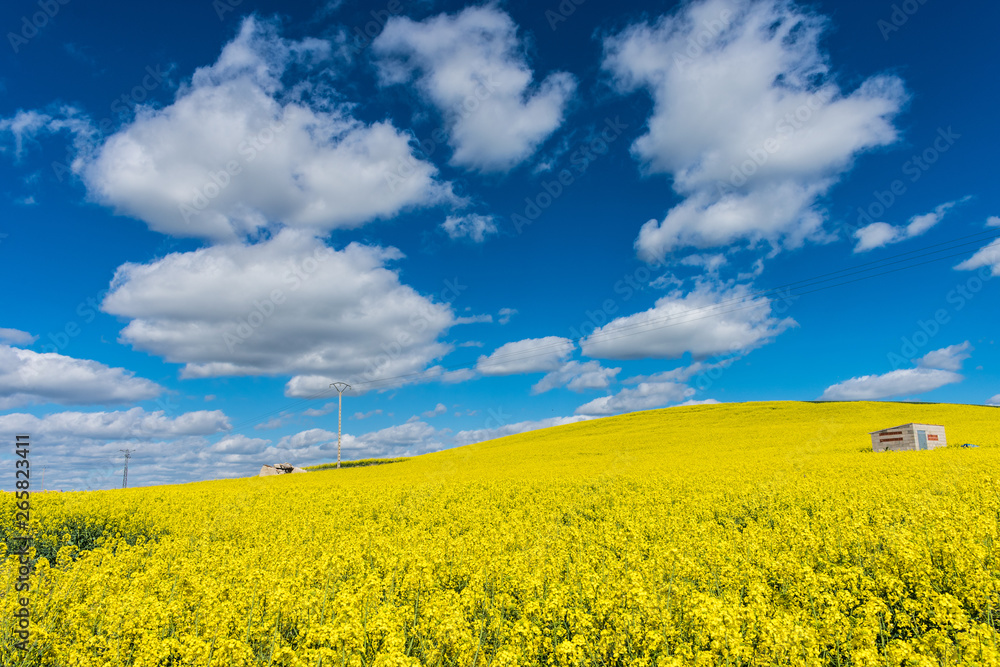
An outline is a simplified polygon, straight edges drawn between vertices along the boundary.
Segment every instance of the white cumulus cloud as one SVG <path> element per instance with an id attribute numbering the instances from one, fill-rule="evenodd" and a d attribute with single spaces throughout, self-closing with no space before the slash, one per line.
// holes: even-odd
<path id="1" fill-rule="evenodd" d="M 461 216 L 448 216 L 441 226 L 451 239 L 468 238 L 476 243 L 483 243 L 489 235 L 497 234 L 498 230 L 494 217 L 475 214 Z"/>
<path id="2" fill-rule="evenodd" d="M 961 369 L 963 361 L 971 356 L 972 347 L 968 340 L 960 344 L 950 346 L 929 352 L 929 353 L 917 360 L 918 367 L 956 371 Z"/>
<path id="3" fill-rule="evenodd" d="M 442 403 L 437 403 L 434 409 L 427 411 L 423 412 L 422 416 L 426 418 L 432 418 L 438 416 L 447 412 L 447 407 Z"/>
<path id="4" fill-rule="evenodd" d="M 456 322 L 450 307 L 423 296 L 399 281 L 398 273 L 385 265 L 403 256 L 397 249 L 352 244 L 336 252 L 304 232 L 285 229 L 268 241 L 250 245 L 231 243 L 168 256 L 145 264 L 130 263 L 120 266 L 101 308 L 130 321 L 119 336 L 124 343 L 183 365 L 182 378 L 259 375 L 293 375 L 285 389 L 288 396 L 308 396 L 329 390 L 329 383 L 347 379 L 355 395 L 371 388 L 370 381 L 423 371 L 430 362 L 448 352 L 451 347 L 437 338 Z"/>
<path id="5" fill-rule="evenodd" d="M 0 416 L 0 433 L 7 434 L 18 432 L 30 433 L 37 438 L 117 440 L 140 438 L 173 437 L 192 435 L 207 435 L 227 430 L 231 427 L 228 417 L 221 411 L 199 411 L 184 413 L 175 417 L 167 416 L 163 410 L 149 412 L 137 407 L 126 411 L 104 412 L 59 412 L 40 417 L 22 413 L 16 413 Z"/>
<path id="6" fill-rule="evenodd" d="M 695 390 L 683 384 L 672 382 L 643 382 L 632 388 L 623 389 L 616 394 L 597 398 L 577 408 L 574 412 L 579 415 L 611 415 L 663 407 L 670 403 L 676 403 L 688 398 L 694 394 Z"/>
<path id="7" fill-rule="evenodd" d="M 932 351 L 916 361 L 918 367 L 909 369 L 898 369 L 884 374 L 855 377 L 828 387 L 819 400 L 873 400 L 901 396 L 912 396 L 931 391 L 946 385 L 962 381 L 964 377 L 955 371 L 960 370 L 962 362 L 970 356 L 971 345 L 967 341 L 959 345 L 954 345 Z"/>
<path id="8" fill-rule="evenodd" d="M 270 440 L 258 438 L 251 438 L 240 434 L 226 435 L 218 441 L 206 449 L 214 455 L 227 456 L 257 455 L 267 447 L 271 442 Z"/>
<path id="9" fill-rule="evenodd" d="M 894 226 L 884 222 L 877 222 L 870 224 L 855 231 L 855 237 L 858 241 L 854 249 L 855 254 L 919 236 L 925 233 L 934 226 L 939 223 L 946 213 L 956 205 L 966 201 L 971 198 L 967 196 L 959 200 L 944 203 L 939 205 L 929 213 L 913 216 L 905 226 Z"/>
<path id="10" fill-rule="evenodd" d="M 696 359 L 738 351 L 747 352 L 763 345 L 796 323 L 790 318 L 779 319 L 773 315 L 772 300 L 764 296 L 754 296 L 747 285 L 738 285 L 731 287 L 702 282 L 689 292 L 675 291 L 657 300 L 652 309 L 615 319 L 592 333 L 580 342 L 582 354 L 590 357 L 609 359 L 677 358 L 688 352 Z"/>
<path id="11" fill-rule="evenodd" d="M 597 361 L 580 362 L 575 360 L 567 362 L 560 368 L 547 374 L 531 388 L 531 394 L 539 394 L 564 385 L 570 390 L 578 392 L 591 389 L 606 389 L 615 379 L 621 368 L 605 368 Z"/>
<path id="12" fill-rule="evenodd" d="M 683 201 L 670 210 L 664 219 L 645 222 L 635 243 L 639 256 L 649 262 L 663 260 L 667 253 L 682 247 L 713 248 L 743 240 L 753 245 L 764 239 L 776 247 L 797 247 L 807 240 L 829 238 L 822 228 L 826 213 L 816 203 L 865 150 L 895 142 L 898 132 L 891 122 L 906 98 L 901 81 L 893 76 L 872 76 L 851 92 L 842 91 L 833 78 L 830 63 L 818 46 L 827 21 L 786 0 L 701 0 L 651 22 L 636 24 L 606 39 L 604 65 L 622 91 L 647 90 L 655 103 L 645 131 L 631 146 L 647 173 L 668 173 Z"/>
<path id="13" fill-rule="evenodd" d="M 485 376 L 498 376 L 553 371 L 558 369 L 576 347 L 570 339 L 553 336 L 532 339 L 525 339 L 504 344 L 489 355 L 481 355 L 477 361 L 476 371 Z"/>
<path id="14" fill-rule="evenodd" d="M 958 270 L 974 270 L 983 267 L 991 267 L 991 276 L 1000 276 L 1000 239 L 996 239 L 976 252 L 973 256 L 954 267 Z M 991 216 L 987 221 L 987 226 L 1000 226 L 1000 216 Z"/>
<path id="15" fill-rule="evenodd" d="M 16 345 L 28 345 L 34 342 L 38 337 L 27 332 L 11 328 L 0 328 L 0 343 Z"/>
<path id="16" fill-rule="evenodd" d="M 566 72 L 555 72 L 535 84 L 514 23 L 508 14 L 492 6 L 467 8 L 454 15 L 442 14 L 419 22 L 403 17 L 392 17 L 372 44 L 383 83 L 400 84 L 416 78 L 416 87 L 440 112 L 447 126 L 449 144 L 454 150 L 450 163 L 487 172 L 506 171 L 526 160 L 562 123 L 565 108 L 576 87 L 575 79 Z"/>
<path id="17" fill-rule="evenodd" d="M 505 424 L 495 427 L 460 431 L 454 435 L 454 441 L 456 445 L 465 445 L 530 431 L 584 421 L 592 418 L 585 415 L 578 415 L 569 417 L 558 417 Z"/>
<path id="18" fill-rule="evenodd" d="M 449 185 L 437 181 L 437 168 L 413 155 L 408 136 L 386 121 L 365 123 L 352 116 L 350 106 L 303 77 L 289 84 L 286 74 L 319 70 L 330 54 L 328 43 L 314 39 L 294 41 L 281 38 L 275 25 L 250 16 L 213 65 L 199 68 L 167 107 L 138 106 L 135 119 L 102 141 L 93 140 L 94 129 L 67 110 L 61 117 L 29 118 L 7 130 L 16 133 L 19 149 L 26 135 L 70 130 L 82 145 L 71 169 L 82 178 L 92 199 L 118 212 L 144 221 L 154 230 L 175 236 L 230 240 L 256 235 L 260 229 L 278 224 L 317 231 L 357 227 L 376 218 L 390 218 L 406 208 L 456 200 Z M 386 176 L 405 170 L 407 177 L 392 179 Z"/>
<path id="19" fill-rule="evenodd" d="M 133 372 L 120 368 L 113 368 L 92 360 L 79 359 L 55 353 L 40 353 L 0 343 L 0 410 L 35 403 L 57 403 L 71 405 L 92 405 L 129 403 L 158 397 L 164 388 L 149 380 L 135 377 Z"/>
<path id="20" fill-rule="evenodd" d="M 507 307 L 503 307 L 498 312 L 498 324 L 503 325 L 507 324 L 510 320 L 518 311 L 515 309 Z"/>
<path id="21" fill-rule="evenodd" d="M 908 395 L 915 395 L 931 391 L 945 385 L 959 382 L 963 379 L 961 375 L 955 372 L 937 369 L 917 368 L 913 369 L 900 369 L 881 375 L 867 375 L 853 378 L 833 385 L 825 390 L 819 400 L 871 400 Z"/>
<path id="22" fill-rule="evenodd" d="M 360 435 L 343 433 L 341 439 L 341 457 L 347 460 L 378 457 L 410 456 L 441 449 L 446 446 L 440 441 L 443 433 L 426 423 L 418 420 L 411 421 Z M 265 449 L 256 457 L 271 461 L 290 461 L 302 466 L 336 461 L 337 445 L 337 432 L 314 428 L 283 437 L 273 446 Z"/>

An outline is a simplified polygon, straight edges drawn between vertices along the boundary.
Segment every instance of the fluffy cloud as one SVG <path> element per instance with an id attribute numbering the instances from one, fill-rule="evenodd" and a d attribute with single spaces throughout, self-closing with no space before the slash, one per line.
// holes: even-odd
<path id="1" fill-rule="evenodd" d="M 446 384 L 455 384 L 467 381 L 477 377 L 475 369 L 459 369 L 451 371 L 446 371 L 442 366 L 434 366 L 428 369 L 428 375 Z"/>
<path id="2" fill-rule="evenodd" d="M 518 311 L 512 308 L 505 307 L 498 310 L 498 324 L 503 325 L 507 324 L 510 320 Z"/>
<path id="3" fill-rule="evenodd" d="M 276 447 L 283 449 L 299 449 L 324 442 L 337 441 L 337 433 L 318 428 L 313 428 L 288 436 L 282 437 Z"/>
<path id="4" fill-rule="evenodd" d="M 728 288 L 703 282 L 687 294 L 676 291 L 657 300 L 652 309 L 613 320 L 581 341 L 581 352 L 588 357 L 612 359 L 677 358 L 688 352 L 696 359 L 738 351 L 747 352 L 766 343 L 796 323 L 791 318 L 779 319 L 772 315 L 772 301 L 765 296 L 753 296 L 748 286 L 740 285 Z"/>
<path id="5" fill-rule="evenodd" d="M 1000 394 L 997 394 L 986 401 L 986 405 L 993 406 L 1000 406 Z"/>
<path id="6" fill-rule="evenodd" d="M 678 404 L 672 407 L 681 407 L 703 405 L 710 405 L 719 404 L 720 401 L 713 399 L 706 399 L 702 400 L 688 400 Z"/>
<path id="7" fill-rule="evenodd" d="M 881 375 L 869 375 L 852 378 L 834 385 L 826 389 L 819 400 L 872 400 L 906 395 L 911 396 L 931 391 L 945 385 L 959 382 L 963 379 L 960 374 L 940 369 L 915 368 L 917 369 L 900 369 Z"/>
<path id="8" fill-rule="evenodd" d="M 313 417 L 324 416 L 338 409 L 338 402 L 330 402 L 325 404 L 322 408 L 311 408 L 304 410 L 302 414 L 306 416 Z"/>
<path id="9" fill-rule="evenodd" d="M 0 416 L 0 434 L 31 433 L 33 437 L 61 439 L 69 438 L 107 440 L 123 440 L 139 438 L 176 437 L 190 435 L 208 435 L 231 428 L 228 417 L 221 411 L 198 411 L 185 413 L 173 418 L 169 417 L 162 411 L 149 412 L 137 407 L 127 411 L 105 412 L 64 412 L 50 414 L 40 418 L 29 414 L 17 413 Z"/>
<path id="10" fill-rule="evenodd" d="M 695 390 L 683 384 L 671 382 L 641 382 L 636 387 L 624 389 L 616 394 L 595 399 L 577 408 L 574 412 L 579 415 L 611 415 L 629 412 L 659 408 L 671 403 L 675 403 L 683 400 L 694 394 Z"/>
<path id="11" fill-rule="evenodd" d="M 397 250 L 352 244 L 337 252 L 305 233 L 286 229 L 268 241 L 252 245 L 226 244 L 168 256 L 146 264 L 126 264 L 119 267 L 102 307 L 105 311 L 131 320 L 120 335 L 122 341 L 183 366 L 182 378 L 254 375 L 294 375 L 285 389 L 288 396 L 308 396 L 329 391 L 329 383 L 348 378 L 354 394 L 366 392 L 379 379 L 422 372 L 429 362 L 451 350 L 436 338 L 455 323 L 451 309 L 400 283 L 397 274 L 385 264 L 402 256 Z"/>
<path id="12" fill-rule="evenodd" d="M 416 370 L 406 373 L 397 373 L 391 368 L 398 368 L 399 357 L 393 344 L 388 342 L 389 352 L 383 350 L 375 359 L 365 360 L 365 371 L 347 377 L 347 382 L 352 386 L 344 395 L 359 395 L 372 391 L 385 391 L 409 384 L 437 381 L 446 384 L 456 384 L 477 378 L 476 370 L 464 369 L 448 371 L 441 365 L 430 366 L 421 371 Z M 343 379 L 342 375 L 307 375 L 297 375 L 289 380 L 285 388 L 285 395 L 291 397 L 316 398 L 329 395 L 333 391 L 329 386 L 332 382 Z M 451 347 L 446 345 L 442 348 L 447 351 Z"/>
<path id="13" fill-rule="evenodd" d="M 254 425 L 254 430 L 272 430 L 280 427 L 288 421 L 293 415 L 283 415 Z"/>
<path id="14" fill-rule="evenodd" d="M 576 392 L 592 389 L 606 389 L 615 379 L 621 368 L 605 368 L 597 361 L 580 362 L 576 361 L 568 361 L 560 368 L 547 374 L 531 388 L 531 394 L 539 394 L 564 385 L 569 389 Z"/>
<path id="15" fill-rule="evenodd" d="M 952 371 L 957 371 L 961 369 L 963 361 L 971 356 L 970 352 L 972 348 L 971 344 L 967 341 L 963 343 L 932 351 L 917 361 L 917 366 L 923 368 L 940 369 Z"/>
<path id="16" fill-rule="evenodd" d="M 556 371 L 576 347 L 570 339 L 554 336 L 534 339 L 525 339 L 505 344 L 498 348 L 490 356 L 484 355 L 480 356 L 476 365 L 476 371 L 485 376 L 497 376 Z"/>
<path id="17" fill-rule="evenodd" d="M 139 106 L 135 120 L 78 157 L 71 168 L 82 177 L 92 198 L 120 213 L 146 221 L 152 229 L 177 236 L 231 240 L 252 234 L 274 222 L 315 231 L 357 227 L 372 219 L 391 217 L 405 208 L 453 199 L 450 186 L 436 182 L 436 167 L 414 156 L 407 136 L 387 122 L 364 123 L 351 116 L 348 105 L 340 105 L 306 79 L 289 88 L 282 81 L 287 71 L 307 71 L 326 59 L 329 45 L 319 40 L 289 41 L 279 36 L 275 27 L 251 16 L 245 20 L 237 37 L 225 46 L 216 64 L 196 70 L 189 84 L 181 87 L 173 103 L 161 109 Z M 21 133 L 59 130 L 53 123 L 68 123 L 65 117 L 22 128 Z M 407 178 L 386 178 L 402 168 L 405 164 Z"/>
<path id="18" fill-rule="evenodd" d="M 247 466 L 229 464 L 225 457 L 213 452 L 207 459 L 209 442 L 202 436 L 183 436 L 164 440 L 137 438 L 121 440 L 91 439 L 67 434 L 56 437 L 48 433 L 45 437 L 45 452 L 46 470 L 44 482 L 44 489 L 84 490 L 120 488 L 123 482 L 124 448 L 131 452 L 128 474 L 129 487 L 182 483 L 211 478 L 243 476 L 251 473 Z"/>
<path id="19" fill-rule="evenodd" d="M 133 373 L 122 368 L 112 368 L 95 361 L 79 359 L 54 353 L 38 353 L 0 343 L 0 410 L 33 403 L 57 403 L 70 405 L 130 403 L 159 396 L 163 390 L 158 384 L 145 379 L 134 377 Z M 25 341 L 24 336 L 7 335 Z M 8 332 L 17 330 L 4 329 Z"/>
<path id="20" fill-rule="evenodd" d="M 300 466 L 315 465 L 335 461 L 337 454 L 337 432 L 319 428 L 313 428 L 285 436 L 273 445 L 267 440 L 245 438 L 241 436 L 228 436 L 207 449 L 215 456 L 224 456 L 228 463 L 241 466 L 242 475 L 251 469 L 254 474 L 262 462 L 276 463 L 288 461 Z M 341 439 L 341 457 L 347 460 L 377 457 L 410 456 L 444 448 L 439 439 L 443 433 L 424 422 L 416 420 L 361 435 L 343 433 Z"/>
<path id="21" fill-rule="evenodd" d="M 977 251 L 972 257 L 958 264 L 955 268 L 959 270 L 972 270 L 983 267 L 991 267 L 991 276 L 1000 276 L 1000 238 Z"/>
<path id="22" fill-rule="evenodd" d="M 365 434 L 357 438 L 357 442 L 364 446 L 368 453 L 383 455 L 389 453 L 393 453 L 397 455 L 410 455 L 439 449 L 444 447 L 437 439 L 442 433 L 423 421 L 415 421 L 389 427 Z"/>
<path id="23" fill-rule="evenodd" d="M 718 275 L 719 269 L 728 263 L 728 259 L 722 254 L 701 254 L 695 253 L 685 256 L 679 260 L 682 265 L 698 267 L 702 269 L 704 274 L 711 275 Z"/>
<path id="24" fill-rule="evenodd" d="M 230 456 L 253 455 L 258 454 L 270 444 L 270 440 L 258 438 L 250 438 L 241 434 L 234 434 L 222 438 L 217 442 L 208 447 L 206 451 L 222 456 Z"/>
<path id="25" fill-rule="evenodd" d="M 641 258 L 656 262 L 678 247 L 712 248 L 743 240 L 796 247 L 808 239 L 823 239 L 824 214 L 816 203 L 850 166 L 860 152 L 895 142 L 898 133 L 892 123 L 905 98 L 901 80 L 890 76 L 872 77 L 847 94 L 834 83 L 826 56 L 818 48 L 825 21 L 785 0 L 702 0 L 649 24 L 636 24 L 605 40 L 604 68 L 612 73 L 621 91 L 648 90 L 655 104 L 646 131 L 631 148 L 648 173 L 670 174 L 675 190 L 685 198 L 660 221 L 650 220 L 642 228 L 635 246 Z"/>
<path id="26" fill-rule="evenodd" d="M 855 233 L 855 237 L 858 241 L 854 253 L 862 252 L 919 236 L 923 234 L 937 224 L 944 217 L 945 213 L 956 205 L 966 201 L 971 197 L 966 197 L 962 199 L 942 204 L 929 213 L 913 216 L 905 226 L 894 226 L 884 222 L 876 222 L 859 229 Z"/>
<path id="27" fill-rule="evenodd" d="M 493 217 L 475 214 L 460 216 L 448 216 L 441 226 L 451 239 L 468 238 L 476 243 L 483 243 L 487 236 L 498 233 L 498 229 Z"/>
<path id="28" fill-rule="evenodd" d="M 885 374 L 860 376 L 832 385 L 825 390 L 819 400 L 873 400 L 901 396 L 912 396 L 927 392 L 946 385 L 963 381 L 963 376 L 955 372 L 961 368 L 962 361 L 969 357 L 970 345 L 967 341 L 960 345 L 955 345 L 930 352 L 918 360 L 916 368 L 895 370 Z"/>
<path id="29" fill-rule="evenodd" d="M 19 414 L 0 416 L 0 437 L 27 431 L 46 443 L 46 488 L 114 488 L 121 485 L 124 459 L 120 449 L 128 447 L 133 453 L 129 466 L 129 486 L 182 483 L 208 477 L 218 479 L 257 475 L 261 464 L 287 461 L 303 466 L 336 461 L 337 433 L 323 429 L 310 429 L 283 437 L 278 442 L 236 434 L 226 434 L 213 444 L 204 437 L 230 428 L 228 419 L 219 411 L 188 413 L 171 420 L 161 412 L 147 413 L 138 409 L 116 413 L 61 413 L 40 419 L 31 415 Z M 448 433 L 418 421 L 360 435 L 344 434 L 342 444 L 344 459 L 415 455 L 444 448 L 441 438 Z"/>
<path id="30" fill-rule="evenodd" d="M 702 376 L 716 369 L 726 368 L 739 358 L 739 354 L 717 361 L 697 361 L 689 365 L 649 375 L 640 375 L 627 378 L 622 380 L 622 384 L 656 383 L 665 382 L 673 383 L 674 382 L 683 383 L 696 376 Z"/>
<path id="31" fill-rule="evenodd" d="M 62 412 L 39 416 L 21 413 L 0 415 L 0 437 L 12 439 L 15 433 L 30 433 L 37 444 L 44 443 L 46 472 L 45 489 L 78 489 L 114 488 L 122 486 L 123 449 L 130 449 L 132 456 L 129 465 L 129 486 L 180 483 L 212 477 L 233 477 L 257 472 L 240 461 L 244 451 L 255 451 L 268 442 L 226 434 L 215 449 L 205 437 L 230 430 L 230 419 L 221 411 L 198 411 L 176 414 L 161 410 L 149 412 L 137 407 L 126 411 Z"/>
<path id="32" fill-rule="evenodd" d="M 1000 276 L 1000 239 L 997 239 L 979 250 L 973 256 L 954 267 L 959 270 L 972 270 L 984 267 L 991 267 L 991 276 Z M 996 216 L 991 216 L 987 222 L 987 226 L 1000 226 L 1000 217 Z"/>
<path id="33" fill-rule="evenodd" d="M 28 345 L 34 342 L 38 337 L 32 334 L 17 329 L 7 328 L 0 328 L 0 343 L 5 343 L 15 345 Z"/>
<path id="34" fill-rule="evenodd" d="M 575 79 L 566 72 L 553 73 L 535 85 L 513 22 L 507 14 L 493 6 L 467 8 L 455 15 L 440 15 L 418 23 L 403 17 L 392 17 L 373 44 L 382 80 L 387 84 L 405 83 L 416 76 L 417 88 L 442 113 L 449 132 L 449 143 L 454 150 L 451 164 L 486 171 L 506 171 L 530 157 L 541 143 L 561 124 L 567 102 L 575 90 Z"/>
<path id="35" fill-rule="evenodd" d="M 499 427 L 460 431 L 454 435 L 454 441 L 456 445 L 465 445 L 525 432 L 587 420 L 592 418 L 585 415 L 579 415 L 570 417 L 558 417 L 532 421 L 527 421 L 503 425 Z"/>
<path id="36" fill-rule="evenodd" d="M 434 409 L 427 411 L 423 412 L 422 416 L 426 418 L 432 418 L 443 414 L 447 411 L 447 407 L 442 403 L 438 403 Z"/>
<path id="37" fill-rule="evenodd" d="M 855 253 L 866 251 L 900 241 L 906 239 L 906 230 L 894 226 L 884 222 L 876 222 L 859 229 L 855 231 L 854 235 L 858 242 L 854 250 Z"/>

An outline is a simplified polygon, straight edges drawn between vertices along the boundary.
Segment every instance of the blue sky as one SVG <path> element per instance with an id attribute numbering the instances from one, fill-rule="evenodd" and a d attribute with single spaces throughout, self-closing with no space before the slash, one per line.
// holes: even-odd
<path id="1" fill-rule="evenodd" d="M 941 2 L 786 2 L 775 0 L 607 3 L 271 2 L 81 3 L 7 2 L 0 12 L 0 262 L 7 287 L 0 296 L 0 434 L 31 433 L 47 489 L 111 488 L 120 484 L 121 449 L 131 449 L 130 486 L 252 475 L 262 463 L 316 464 L 336 459 L 336 381 L 344 381 L 344 459 L 419 454 L 539 427 L 638 410 L 705 402 L 862 399 L 1000 404 L 1000 354 L 994 340 L 1000 271 L 1000 208 L 995 195 L 997 7 L 963 11 Z"/>

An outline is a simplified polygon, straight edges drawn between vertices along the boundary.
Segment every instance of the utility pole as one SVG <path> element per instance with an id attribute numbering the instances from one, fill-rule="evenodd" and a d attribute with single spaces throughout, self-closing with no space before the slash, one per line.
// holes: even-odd
<path id="1" fill-rule="evenodd" d="M 336 388 L 338 392 L 338 445 L 337 468 L 340 469 L 341 457 L 341 438 L 342 416 L 342 396 L 344 391 L 351 388 L 349 384 L 342 382 L 334 382 L 329 386 Z"/>
<path id="2" fill-rule="evenodd" d="M 121 449 L 118 451 L 125 452 L 125 463 L 123 477 L 123 484 L 122 488 L 126 488 L 127 484 L 127 477 L 128 461 L 131 455 L 131 449 Z"/>

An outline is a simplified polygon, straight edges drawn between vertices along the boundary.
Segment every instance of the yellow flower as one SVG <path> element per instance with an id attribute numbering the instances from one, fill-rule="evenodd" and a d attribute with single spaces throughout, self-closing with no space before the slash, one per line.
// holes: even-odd
<path id="1" fill-rule="evenodd" d="M 756 403 L 675 408 L 574 424 L 377 466 L 278 478 L 250 478 L 116 492 L 49 494 L 33 497 L 31 569 L 24 575 L 13 542 L 0 542 L 0 664 L 79 666 L 258 665 L 540 665 L 893 664 L 897 665 L 1000 664 L 996 630 L 1000 489 L 1000 435 L 994 410 L 968 405 Z M 867 432 L 907 421 L 945 423 L 951 442 L 978 442 L 983 447 L 885 455 L 871 453 Z M 22 576 L 29 590 L 34 653 L 22 654 L 14 645 Z M 0 530 L 15 535 L 14 502 L 0 505 Z"/>

